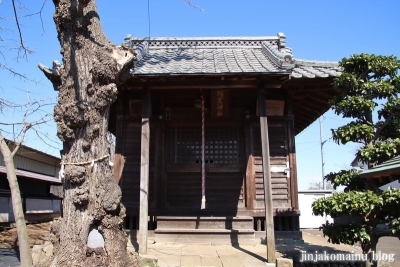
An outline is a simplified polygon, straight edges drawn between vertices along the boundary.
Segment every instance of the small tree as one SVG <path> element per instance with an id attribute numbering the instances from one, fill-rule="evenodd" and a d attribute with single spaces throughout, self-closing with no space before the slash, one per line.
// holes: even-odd
<path id="1" fill-rule="evenodd" d="M 42 124 L 52 121 L 52 114 L 45 113 L 32 121 L 28 121 L 30 116 L 43 113 L 42 106 L 48 105 L 47 100 L 37 101 L 23 105 L 15 105 L 3 99 L 1 101 L 0 111 L 3 115 L 4 109 L 11 109 L 14 111 L 17 109 L 25 109 L 24 115 L 21 121 L 8 123 L 0 122 L 0 152 L 3 156 L 6 169 L 7 178 L 11 192 L 12 204 L 17 231 L 20 255 L 21 267 L 27 267 L 32 265 L 32 258 L 22 204 L 21 193 L 19 187 L 14 161 L 14 157 L 20 148 L 25 138 L 27 131 L 31 129 L 37 133 L 40 138 L 40 131 L 37 127 Z M 18 140 L 14 140 L 11 145 L 4 137 L 2 133 L 12 135 Z M 14 131 L 7 133 L 7 127 L 12 127 Z M 15 129 L 19 129 L 16 134 Z"/>
<path id="2" fill-rule="evenodd" d="M 371 167 L 400 154 L 400 99 L 398 95 L 400 91 L 400 80 L 398 73 L 400 66 L 400 61 L 394 56 L 380 56 L 364 54 L 359 54 L 343 59 L 339 64 L 343 69 L 343 74 L 336 78 L 333 84 L 339 95 L 332 100 L 332 108 L 336 114 L 341 115 L 345 118 L 353 118 L 351 122 L 332 131 L 334 141 L 343 144 L 350 142 L 355 142 L 361 145 L 356 155 L 359 159 Z M 344 192 L 337 193 L 330 197 L 317 200 L 312 205 L 314 214 L 323 216 L 325 212 L 333 218 L 351 215 L 361 218 L 359 223 L 354 222 L 349 224 L 328 223 L 321 225 L 324 235 L 329 237 L 328 241 L 335 243 L 343 243 L 352 245 L 357 242 L 361 243 L 363 253 L 375 251 L 378 240 L 381 236 L 389 235 L 400 236 L 400 212 L 398 205 L 400 198 L 400 190 L 391 188 L 384 191 L 375 188 L 365 179 L 360 178 L 358 170 L 343 170 L 336 173 L 331 173 L 325 176 L 326 180 L 332 183 L 335 189 L 339 186 L 346 186 Z M 378 224 L 388 223 L 390 231 L 378 230 Z"/>

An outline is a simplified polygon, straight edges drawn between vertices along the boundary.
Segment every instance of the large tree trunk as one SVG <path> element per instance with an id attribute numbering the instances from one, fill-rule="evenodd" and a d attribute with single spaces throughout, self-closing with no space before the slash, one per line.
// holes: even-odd
<path id="1" fill-rule="evenodd" d="M 57 134 L 63 142 L 62 161 L 64 172 L 64 185 L 63 218 L 57 223 L 53 223 L 52 230 L 56 237 L 53 257 L 41 266 L 130 266 L 129 259 L 126 251 L 127 237 L 123 227 L 123 220 L 125 216 L 125 209 L 121 203 L 121 190 L 113 179 L 113 169 L 109 161 L 108 122 L 109 107 L 117 99 L 117 84 L 121 83 L 127 78 L 134 59 L 134 52 L 116 46 L 109 42 L 102 30 L 95 2 L 90 0 L 53 0 L 56 8 L 54 19 L 57 27 L 64 67 L 60 70 L 61 80 L 58 103 L 54 111 L 54 116 L 57 123 Z M 104 240 L 104 246 L 93 247 L 88 244 L 89 233 L 97 231 L 101 234 L 99 238 Z"/>
<path id="2" fill-rule="evenodd" d="M 4 158 L 7 176 L 11 193 L 12 200 L 12 204 L 14 215 L 17 231 L 19 248 L 20 256 L 21 267 L 28 267 L 32 265 L 32 258 L 29 241 L 23 209 L 21 195 L 17 178 L 15 169 L 14 160 L 14 155 L 16 151 L 11 152 L 5 140 L 0 133 L 0 150 Z"/>

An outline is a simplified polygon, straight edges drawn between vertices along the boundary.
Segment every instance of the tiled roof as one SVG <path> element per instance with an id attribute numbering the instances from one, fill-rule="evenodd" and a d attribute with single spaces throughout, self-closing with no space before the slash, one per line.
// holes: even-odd
<path id="1" fill-rule="evenodd" d="M 368 170 L 364 171 L 360 174 L 361 177 L 368 178 L 377 178 L 387 176 L 395 175 L 399 175 L 400 173 L 400 156 L 397 156 L 380 164 Z"/>
<path id="2" fill-rule="evenodd" d="M 286 47 L 286 37 L 281 33 L 276 36 L 264 37 L 225 37 L 181 38 L 152 38 L 151 40 L 126 36 L 124 45 L 132 48 L 136 51 L 138 59 L 135 63 L 135 67 L 132 72 L 133 75 L 178 75 L 185 74 L 189 75 L 193 74 L 231 74 L 286 73 L 291 74 L 293 78 L 310 78 L 336 76 L 341 73 L 336 62 L 325 62 L 304 60 L 300 60 L 293 57 L 292 50 Z"/>

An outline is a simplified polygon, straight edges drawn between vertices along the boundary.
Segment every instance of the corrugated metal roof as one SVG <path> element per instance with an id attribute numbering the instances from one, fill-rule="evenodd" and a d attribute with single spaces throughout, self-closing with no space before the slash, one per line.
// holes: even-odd
<path id="1" fill-rule="evenodd" d="M 58 178 L 44 175 L 30 172 L 16 169 L 16 175 L 18 176 L 35 179 L 54 183 L 61 184 L 61 182 Z M 6 173 L 6 167 L 2 166 L 0 166 L 0 172 L 5 173 Z"/>
<path id="2" fill-rule="evenodd" d="M 361 177 L 366 178 L 379 178 L 384 176 L 399 175 L 400 173 L 400 156 L 397 156 L 376 166 L 368 170 L 364 171 L 360 174 Z"/>
<path id="3" fill-rule="evenodd" d="M 325 62 L 295 59 L 290 48 L 286 48 L 286 38 L 282 33 L 277 36 L 257 37 L 220 37 L 174 38 L 152 38 L 151 40 L 142 38 L 133 38 L 129 36 L 125 39 L 124 45 L 133 48 L 137 54 L 137 59 L 132 74 L 140 76 L 145 75 L 170 75 L 205 74 L 223 74 L 286 73 L 291 74 L 293 78 L 308 78 L 336 76 L 340 74 L 340 70 L 338 66 L 337 62 Z"/>

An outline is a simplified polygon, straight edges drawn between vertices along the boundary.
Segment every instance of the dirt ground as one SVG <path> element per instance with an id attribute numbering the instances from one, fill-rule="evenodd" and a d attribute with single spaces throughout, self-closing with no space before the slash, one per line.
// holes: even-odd
<path id="1" fill-rule="evenodd" d="M 32 247 L 35 245 L 43 245 L 46 241 L 50 241 L 50 222 L 43 222 L 45 223 L 31 224 L 27 225 L 30 246 Z M 17 232 L 16 228 L 10 228 L 12 229 L 7 229 L 0 232 L 0 248 L 18 248 L 18 243 Z M 0 230 L 2 230 L 1 226 Z"/>

